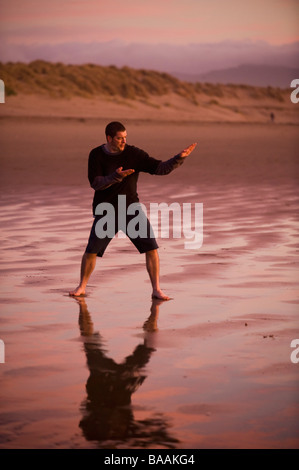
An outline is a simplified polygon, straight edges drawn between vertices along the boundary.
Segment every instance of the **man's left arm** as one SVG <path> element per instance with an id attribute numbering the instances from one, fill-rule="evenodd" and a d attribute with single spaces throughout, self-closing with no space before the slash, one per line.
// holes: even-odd
<path id="1" fill-rule="evenodd" d="M 186 157 L 193 151 L 197 144 L 198 143 L 194 143 L 188 147 L 178 154 L 166 161 L 160 162 L 158 165 L 154 174 L 157 175 L 166 175 L 173 171 L 175 169 L 182 165 Z"/>

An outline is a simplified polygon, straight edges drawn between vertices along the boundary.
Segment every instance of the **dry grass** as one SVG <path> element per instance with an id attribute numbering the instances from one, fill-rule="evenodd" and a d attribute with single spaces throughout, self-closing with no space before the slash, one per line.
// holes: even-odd
<path id="1" fill-rule="evenodd" d="M 251 99 L 257 100 L 266 98 L 279 102 L 284 102 L 285 92 L 277 88 L 269 87 L 265 88 L 242 85 L 218 85 L 206 83 L 190 83 L 181 81 L 166 73 L 147 70 L 138 70 L 127 67 L 119 68 L 112 66 L 106 67 L 92 64 L 78 65 L 68 65 L 37 60 L 28 64 L 20 63 L 0 63 L 0 77 L 4 80 L 7 96 L 21 94 L 40 94 L 60 98 L 70 98 L 76 96 L 87 98 L 97 96 L 120 97 L 125 99 L 142 101 L 147 100 L 152 96 L 163 96 L 174 93 L 197 105 L 203 96 L 216 100 L 225 97 L 237 98 L 246 96 Z"/>
<path id="2" fill-rule="evenodd" d="M 66 98 L 74 96 L 91 97 L 96 95 L 117 96 L 128 99 L 145 99 L 152 95 L 161 96 L 173 92 L 186 98 L 195 103 L 196 99 L 194 86 L 188 83 L 182 82 L 168 74 L 145 70 L 136 70 L 128 67 L 118 68 L 114 66 L 105 67 L 91 64 L 81 65 L 67 65 L 60 63 L 55 64 L 39 60 L 28 64 L 20 63 L 12 63 L 0 64 L 0 74 L 6 84 L 6 91 L 8 95 L 21 93 L 32 94 L 45 94 L 55 97 Z"/>

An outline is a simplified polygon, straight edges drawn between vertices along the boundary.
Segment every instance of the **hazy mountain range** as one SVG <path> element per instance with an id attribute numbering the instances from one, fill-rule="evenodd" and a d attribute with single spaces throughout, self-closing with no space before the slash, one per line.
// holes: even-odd
<path id="1" fill-rule="evenodd" d="M 256 42 L 250 41 L 225 41 L 220 43 L 176 45 L 172 44 L 154 44 L 128 43 L 118 40 L 106 42 L 94 42 L 89 44 L 72 42 L 57 44 L 6 44 L 2 41 L 0 45 L 0 61 L 5 62 L 14 62 L 18 61 L 27 63 L 37 59 L 68 64 L 79 64 L 90 63 L 102 65 L 128 66 L 133 68 L 159 71 L 169 73 L 183 80 L 196 81 L 207 81 L 223 83 L 241 83 L 260 86 L 279 86 L 284 88 L 289 87 L 291 79 L 298 78 L 299 62 L 299 42 L 277 46 L 269 44 L 263 41 Z"/>
<path id="2" fill-rule="evenodd" d="M 295 78 L 299 78 L 299 68 L 292 68 L 280 66 L 260 65 L 239 65 L 241 66 L 218 70 L 196 75 L 180 73 L 174 73 L 179 79 L 191 82 L 200 82 L 228 84 L 245 84 L 255 86 L 270 86 L 284 88 L 290 87 L 291 81 Z"/>

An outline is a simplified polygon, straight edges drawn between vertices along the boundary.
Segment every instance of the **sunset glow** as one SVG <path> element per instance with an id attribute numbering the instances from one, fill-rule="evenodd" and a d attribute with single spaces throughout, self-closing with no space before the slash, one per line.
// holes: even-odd
<path id="1" fill-rule="evenodd" d="M 69 0 L 62 2 L 55 0 L 47 3 L 36 0 L 14 0 L 7 2 L 0 0 L 1 13 L 0 26 L 2 40 L 8 43 L 37 43 L 53 44 L 62 42 L 77 41 L 85 43 L 96 41 L 102 42 L 118 39 L 128 42 L 141 42 L 155 44 L 162 42 L 177 44 L 200 43 L 211 43 L 229 40 L 263 40 L 276 45 L 289 43 L 299 39 L 297 23 L 299 6 L 297 0 L 271 0 L 244 2 L 229 0 L 222 2 L 211 0 L 166 0 L 162 2 L 155 0 L 131 0 L 127 2 L 116 0 L 109 2 L 90 0 L 84 2 L 80 0 Z"/>

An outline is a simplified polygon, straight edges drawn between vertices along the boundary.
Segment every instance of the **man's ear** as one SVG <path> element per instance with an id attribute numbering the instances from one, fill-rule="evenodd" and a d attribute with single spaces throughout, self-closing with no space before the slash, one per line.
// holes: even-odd
<path id="1" fill-rule="evenodd" d="M 111 143 L 113 139 L 112 138 L 110 135 L 106 135 L 108 136 L 105 138 L 107 138 L 107 142 L 110 143 Z"/>

